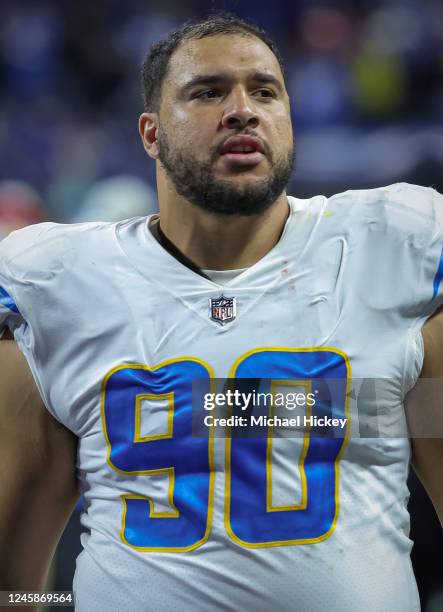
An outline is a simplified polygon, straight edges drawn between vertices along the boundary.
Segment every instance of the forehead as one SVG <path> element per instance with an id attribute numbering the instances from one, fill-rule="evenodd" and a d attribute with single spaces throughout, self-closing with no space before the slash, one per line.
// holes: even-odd
<path id="1" fill-rule="evenodd" d="M 186 41 L 175 51 L 170 60 L 168 74 L 166 81 L 168 85 L 179 88 L 196 75 L 211 74 L 219 72 L 230 73 L 234 76 L 246 75 L 250 72 L 259 72 L 268 73 L 278 78 L 283 82 L 283 76 L 277 59 L 269 47 L 262 41 L 254 36 L 236 35 L 221 35 Z"/>

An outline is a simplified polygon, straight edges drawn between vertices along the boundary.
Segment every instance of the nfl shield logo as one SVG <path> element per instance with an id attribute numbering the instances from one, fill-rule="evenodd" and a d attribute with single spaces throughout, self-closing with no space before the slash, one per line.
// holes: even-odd
<path id="1" fill-rule="evenodd" d="M 222 325 L 224 325 L 234 320 L 236 316 L 236 298 L 227 298 L 222 295 L 222 296 L 217 299 L 210 298 L 209 301 L 210 318 L 214 321 Z"/>

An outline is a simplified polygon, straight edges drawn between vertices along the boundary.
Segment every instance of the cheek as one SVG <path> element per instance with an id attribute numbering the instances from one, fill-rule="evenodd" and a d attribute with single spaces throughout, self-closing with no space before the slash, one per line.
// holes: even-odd
<path id="1" fill-rule="evenodd" d="M 274 117 L 272 135 L 273 139 L 278 149 L 282 148 L 286 148 L 293 145 L 293 136 L 291 119 L 287 112 L 283 112 Z"/>
<path id="2" fill-rule="evenodd" d="M 184 147 L 190 148 L 194 148 L 194 154 L 198 155 L 200 151 L 204 152 L 213 145 L 217 137 L 217 129 L 220 122 L 220 112 L 215 107 L 207 108 L 186 107 L 179 104 L 166 103 L 164 106 L 163 117 L 165 121 L 167 133 L 171 136 L 171 141 L 175 141 L 177 144 L 182 143 Z"/>
<path id="3" fill-rule="evenodd" d="M 204 129 L 201 121 L 190 117 L 186 113 L 175 110 L 168 115 L 167 127 L 166 129 L 171 145 L 181 150 L 189 150 L 193 155 L 198 157 L 200 152 L 206 151 L 210 145 L 210 137 Z"/>

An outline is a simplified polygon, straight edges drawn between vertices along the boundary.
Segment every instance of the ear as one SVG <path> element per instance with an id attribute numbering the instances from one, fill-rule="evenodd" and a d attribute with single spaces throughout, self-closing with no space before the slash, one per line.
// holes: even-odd
<path id="1" fill-rule="evenodd" d="M 139 119 L 139 131 L 142 141 L 144 147 L 149 156 L 153 159 L 158 159 L 158 146 L 157 142 L 158 124 L 158 115 L 155 113 L 142 113 Z"/>

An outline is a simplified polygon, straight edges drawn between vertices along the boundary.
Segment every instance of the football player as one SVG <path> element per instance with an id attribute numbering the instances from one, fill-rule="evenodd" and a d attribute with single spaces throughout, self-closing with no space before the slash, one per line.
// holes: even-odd
<path id="1" fill-rule="evenodd" d="M 406 482 L 411 450 L 405 431 L 404 397 L 420 377 L 442 376 L 443 320 L 437 311 L 442 302 L 443 197 L 432 189 L 404 184 L 300 200 L 285 193 L 295 158 L 290 108 L 281 60 L 273 43 L 258 29 L 231 16 L 215 16 L 186 25 L 152 48 L 143 67 L 145 109 L 138 123 L 144 148 L 156 164 L 160 216 L 138 217 L 117 223 L 39 224 L 14 233 L 0 245 L 0 321 L 14 339 L 1 342 L 1 414 L 0 589 L 42 589 L 52 552 L 80 490 L 84 497 L 82 551 L 77 561 L 74 588 L 78 611 L 132 610 L 336 612 L 413 612 L 420 606 L 411 564 Z M 304 388 L 321 394 L 322 401 L 308 410 L 313 418 L 328 412 L 346 425 L 341 433 L 334 427 L 322 436 L 308 426 L 302 436 L 277 437 L 270 426 L 264 436 L 192 435 L 196 388 L 211 391 L 215 379 L 226 379 L 267 392 Z M 417 440 L 413 449 L 416 468 L 443 518 L 441 439 Z M 374 407 L 385 428 L 362 436 L 365 419 L 374 417 L 373 397 L 362 391 L 368 381 L 384 381 L 386 395 Z M 433 406 L 420 405 L 422 423 Z M 441 410 L 432 426 L 441 426 Z"/>

